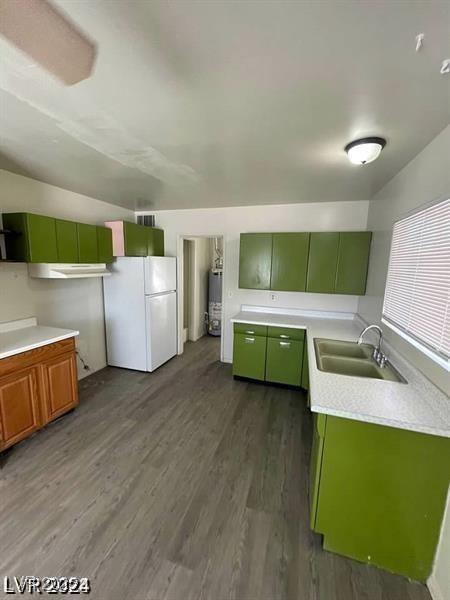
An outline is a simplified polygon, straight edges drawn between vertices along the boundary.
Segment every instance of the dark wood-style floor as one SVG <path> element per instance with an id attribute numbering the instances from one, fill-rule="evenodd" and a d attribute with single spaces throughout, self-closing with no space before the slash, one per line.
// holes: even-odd
<path id="1" fill-rule="evenodd" d="M 151 374 L 107 368 L 82 381 L 80 388 L 81 403 L 78 409 L 14 448 L 0 473 L 0 576 L 83 576 L 91 578 L 92 599 L 111 600 L 223 600 L 231 598 L 239 600 L 429 600 L 426 587 L 377 569 L 322 551 L 320 537 L 311 533 L 308 523 L 308 467 L 312 421 L 301 392 L 232 380 L 230 366 L 219 363 L 219 339 L 207 338 L 187 345 L 185 353 Z"/>

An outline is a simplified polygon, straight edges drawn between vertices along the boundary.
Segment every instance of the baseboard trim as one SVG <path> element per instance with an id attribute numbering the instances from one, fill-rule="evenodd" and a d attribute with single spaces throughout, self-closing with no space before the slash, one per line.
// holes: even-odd
<path id="1" fill-rule="evenodd" d="M 433 573 L 428 579 L 427 582 L 427 587 L 433 600 L 449 600 L 445 598 L 444 599 L 444 595 L 439 584 Z"/>

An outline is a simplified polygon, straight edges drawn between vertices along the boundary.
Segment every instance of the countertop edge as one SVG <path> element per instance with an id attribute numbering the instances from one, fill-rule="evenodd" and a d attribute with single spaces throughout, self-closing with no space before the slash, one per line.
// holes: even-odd
<path id="1" fill-rule="evenodd" d="M 47 338 L 38 342 L 33 343 L 29 344 L 4 352 L 0 352 L 0 360 L 6 358 L 41 347 L 47 345 L 73 337 L 79 336 L 79 331 L 74 330 L 67 333 Z"/>
<path id="2" fill-rule="evenodd" d="M 376 417 L 338 410 L 331 409 L 327 407 L 321 407 L 320 404 L 315 404 L 310 407 L 312 412 L 318 414 L 325 414 L 325 415 L 378 425 L 391 427 L 404 430 L 432 435 L 440 437 L 450 438 L 450 430 L 442 430 L 413 423 L 409 425 L 409 423 L 381 417 Z"/>

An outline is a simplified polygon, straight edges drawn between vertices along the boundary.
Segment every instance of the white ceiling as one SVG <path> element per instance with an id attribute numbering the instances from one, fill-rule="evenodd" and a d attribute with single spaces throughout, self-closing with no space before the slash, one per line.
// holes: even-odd
<path id="1" fill-rule="evenodd" d="M 433 0 L 326 0 L 318 1 L 258 0 L 149 0 L 113 2 L 109 0 L 57 0 L 57 4 L 98 44 L 98 58 L 93 77 L 74 86 L 65 87 L 0 38 L 0 167 L 133 209 L 159 209 L 368 199 L 448 124 L 450 107 L 450 76 L 439 75 L 441 61 L 450 57 L 450 3 Z M 389 141 L 377 162 L 360 168 L 349 163 L 343 150 L 347 142 L 366 135 L 382 135 Z M 425 32 L 423 51 L 415 53 L 415 35 Z"/>

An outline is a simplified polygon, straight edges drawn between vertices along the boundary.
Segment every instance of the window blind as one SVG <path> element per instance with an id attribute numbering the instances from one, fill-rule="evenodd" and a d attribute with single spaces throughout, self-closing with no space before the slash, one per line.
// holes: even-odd
<path id="1" fill-rule="evenodd" d="M 383 308 L 383 322 L 392 325 L 445 361 L 449 361 L 450 353 L 450 198 L 420 210 L 396 222 L 394 226 Z"/>

